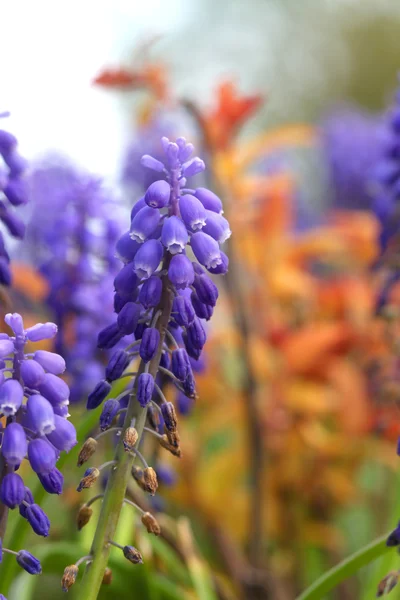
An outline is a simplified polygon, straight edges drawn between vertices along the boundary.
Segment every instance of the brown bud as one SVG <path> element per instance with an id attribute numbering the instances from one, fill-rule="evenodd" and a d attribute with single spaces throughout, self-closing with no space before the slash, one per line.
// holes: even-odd
<path id="1" fill-rule="evenodd" d="M 125 450 L 126 451 L 132 451 L 138 439 L 138 433 L 134 427 L 128 427 L 125 432 L 124 435 L 123 442 Z"/>
<path id="2" fill-rule="evenodd" d="M 86 469 L 84 476 L 81 480 L 77 488 L 78 493 L 84 489 L 91 488 L 97 480 L 100 474 L 100 472 L 97 468 L 93 467 Z"/>
<path id="3" fill-rule="evenodd" d="M 149 512 L 145 512 L 142 516 L 141 520 L 143 524 L 146 528 L 148 533 L 152 533 L 157 536 L 161 534 L 161 529 L 159 524 L 155 517 L 150 513 Z"/>
<path id="4" fill-rule="evenodd" d="M 180 438 L 179 434 L 177 430 L 173 431 L 166 429 L 165 428 L 165 433 L 170 444 L 172 446 L 176 448 L 179 448 L 180 444 Z"/>
<path id="5" fill-rule="evenodd" d="M 180 458 L 182 454 L 179 446 L 177 447 L 171 444 L 169 441 L 168 437 L 164 434 L 160 439 L 159 437 L 159 442 L 162 447 L 166 449 L 174 455 Z"/>
<path id="6" fill-rule="evenodd" d="M 147 491 L 146 487 L 144 482 L 143 471 L 140 467 L 133 466 L 131 472 L 132 475 L 135 480 L 139 486 L 143 491 Z"/>
<path id="7" fill-rule="evenodd" d="M 78 531 L 79 530 L 81 530 L 89 521 L 93 513 L 93 511 L 90 507 L 85 504 L 83 505 L 82 505 L 78 512 L 76 523 L 77 522 Z"/>
<path id="8" fill-rule="evenodd" d="M 85 442 L 82 447 L 79 453 L 77 465 L 79 467 L 83 465 L 95 452 L 99 443 L 93 438 L 89 437 Z"/>
<path id="9" fill-rule="evenodd" d="M 155 430 L 158 430 L 158 426 L 160 421 L 158 412 L 154 408 L 150 403 L 147 408 L 147 416 L 148 422 L 151 428 Z"/>
<path id="10" fill-rule="evenodd" d="M 400 571 L 391 571 L 380 581 L 378 585 L 376 597 L 381 597 L 387 594 L 397 585 L 399 579 Z"/>
<path id="11" fill-rule="evenodd" d="M 144 487 L 145 491 L 149 492 L 153 497 L 156 492 L 158 487 L 158 482 L 156 473 L 152 467 L 148 467 L 143 470 L 143 480 L 145 488 Z"/>
<path id="12" fill-rule="evenodd" d="M 164 420 L 166 431 L 172 432 L 176 432 L 177 426 L 177 419 L 176 412 L 174 406 L 171 402 L 166 402 L 161 406 L 162 413 Z"/>
<path id="13" fill-rule="evenodd" d="M 112 571 L 108 566 L 105 570 L 102 581 L 102 584 L 108 585 L 111 584 L 112 580 Z"/>
<path id="14" fill-rule="evenodd" d="M 131 562 L 134 564 L 143 564 L 143 560 L 142 556 L 138 550 L 135 547 L 131 546 L 125 546 L 123 549 L 124 556 Z"/>
<path id="15" fill-rule="evenodd" d="M 68 591 L 75 582 L 79 571 L 78 567 L 75 564 L 68 566 L 65 568 L 61 582 L 62 589 L 64 592 L 68 592 Z"/>

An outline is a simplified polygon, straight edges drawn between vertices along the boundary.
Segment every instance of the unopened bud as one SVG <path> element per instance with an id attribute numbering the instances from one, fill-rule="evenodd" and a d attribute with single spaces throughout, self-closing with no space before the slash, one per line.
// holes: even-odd
<path id="1" fill-rule="evenodd" d="M 145 491 L 149 492 L 152 496 L 156 493 L 158 486 L 158 482 L 156 473 L 152 467 L 148 467 L 143 470 L 143 479 L 145 487 Z"/>
<path id="2" fill-rule="evenodd" d="M 85 504 L 78 510 L 77 521 L 76 519 L 78 530 L 80 530 L 89 522 L 93 512 L 92 508 L 91 508 Z"/>
<path id="3" fill-rule="evenodd" d="M 376 597 L 381 597 L 387 594 L 397 585 L 399 579 L 400 571 L 391 571 L 380 581 L 378 585 Z"/>
<path id="4" fill-rule="evenodd" d="M 90 488 L 94 485 L 98 478 L 100 474 L 100 470 L 94 467 L 90 467 L 92 468 L 89 468 L 85 471 L 84 476 L 81 480 L 77 488 L 78 493 L 84 489 Z"/>
<path id="5" fill-rule="evenodd" d="M 165 425 L 166 429 L 171 432 L 175 432 L 177 427 L 177 418 L 174 406 L 171 402 L 166 402 L 161 405 L 161 410 Z"/>
<path id="6" fill-rule="evenodd" d="M 143 470 L 139 467 L 133 466 L 131 472 L 132 475 L 136 482 L 143 491 L 147 491 L 146 486 L 144 481 Z"/>
<path id="7" fill-rule="evenodd" d="M 102 584 L 109 585 L 111 584 L 112 580 L 112 571 L 108 566 L 105 570 L 102 581 Z"/>
<path id="8" fill-rule="evenodd" d="M 157 431 L 158 430 L 159 422 L 160 422 L 158 413 L 150 403 L 148 406 L 147 412 L 147 416 L 148 422 L 151 428 Z"/>
<path id="9" fill-rule="evenodd" d="M 133 450 L 138 439 L 138 434 L 137 430 L 133 427 L 128 427 L 125 432 L 123 440 L 124 447 L 127 452 L 131 451 Z"/>
<path id="10" fill-rule="evenodd" d="M 165 429 L 165 433 L 170 444 L 172 446 L 175 448 L 179 448 L 180 446 L 180 438 L 179 434 L 177 430 L 173 431 L 171 431 L 167 429 Z"/>
<path id="11" fill-rule="evenodd" d="M 135 547 L 131 546 L 125 546 L 123 549 L 124 556 L 131 562 L 134 564 L 143 564 L 143 560 L 142 556 L 138 550 Z"/>
<path id="12" fill-rule="evenodd" d="M 180 458 L 182 455 L 181 450 L 179 446 L 177 447 L 171 444 L 169 441 L 168 437 L 164 434 L 159 440 L 160 445 L 167 450 L 172 454 L 177 457 Z"/>
<path id="13" fill-rule="evenodd" d="M 93 438 L 89 437 L 85 442 L 82 447 L 79 453 L 77 465 L 79 467 L 83 465 L 95 452 L 99 443 Z"/>
<path id="14" fill-rule="evenodd" d="M 142 516 L 141 520 L 143 524 L 146 528 L 148 533 L 152 533 L 157 536 L 161 534 L 161 529 L 159 524 L 155 517 L 150 513 L 149 512 L 145 512 Z"/>
<path id="15" fill-rule="evenodd" d="M 68 592 L 68 591 L 72 586 L 75 582 L 79 571 L 78 567 L 74 564 L 69 566 L 65 568 L 61 582 L 62 589 L 64 592 Z"/>

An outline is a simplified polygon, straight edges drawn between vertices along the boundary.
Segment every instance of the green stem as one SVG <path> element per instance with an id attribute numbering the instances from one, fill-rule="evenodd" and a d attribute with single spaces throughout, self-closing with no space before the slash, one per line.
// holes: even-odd
<path id="1" fill-rule="evenodd" d="M 109 556 L 111 546 L 109 541 L 114 539 L 128 484 L 131 477 L 131 470 L 136 456 L 125 452 L 123 441 L 123 433 L 130 425 L 133 417 L 137 416 L 135 426 L 138 436 L 135 448 L 139 446 L 146 421 L 147 408 L 139 408 L 134 391 L 130 396 L 121 436 L 116 449 L 115 458 L 117 465 L 110 474 L 105 491 L 100 514 L 90 554 L 93 558 L 92 562 L 87 565 L 79 591 L 78 599 L 87 600 L 95 600 L 98 595 Z M 148 371 L 154 378 L 157 373 L 166 331 L 171 314 L 173 297 L 168 285 L 168 279 L 163 277 L 163 294 L 159 308 L 162 312 L 160 318 L 157 323 L 157 327 L 160 333 L 160 340 L 157 354 L 150 363 Z M 139 368 L 139 374 L 144 371 L 145 366 L 143 361 Z"/>
<path id="2" fill-rule="evenodd" d="M 297 600 L 320 600 L 326 596 L 326 594 L 355 573 L 361 568 L 367 565 L 389 551 L 393 551 L 393 549 L 386 546 L 386 540 L 388 533 L 386 535 L 376 540 L 350 556 L 325 573 L 313 584 L 298 597 Z"/>

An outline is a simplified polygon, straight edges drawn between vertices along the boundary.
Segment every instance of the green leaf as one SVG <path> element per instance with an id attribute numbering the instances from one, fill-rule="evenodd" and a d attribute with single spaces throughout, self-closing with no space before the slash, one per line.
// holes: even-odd
<path id="1" fill-rule="evenodd" d="M 321 600 L 327 593 L 333 589 L 340 583 L 354 574 L 360 569 L 388 552 L 394 550 L 386 546 L 387 533 L 386 535 L 376 540 L 355 553 L 324 574 L 312 585 L 299 596 L 296 600 Z"/>

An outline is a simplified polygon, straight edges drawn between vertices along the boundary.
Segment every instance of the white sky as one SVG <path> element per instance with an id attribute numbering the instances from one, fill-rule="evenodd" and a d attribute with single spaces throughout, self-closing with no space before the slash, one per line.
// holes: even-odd
<path id="1" fill-rule="evenodd" d="M 168 33 L 181 24 L 188 3 L 183 0 L 89 0 L 3 0 L 0 4 L 1 23 L 0 46 L 0 112 L 8 110 L 12 113 L 10 118 L 1 120 L 0 126 L 13 132 L 19 139 L 21 151 L 30 158 L 49 148 L 61 149 L 93 171 L 106 175 L 114 173 L 121 148 L 122 126 L 121 105 L 116 95 L 92 87 L 90 82 L 103 65 L 121 65 L 137 39 L 142 40 L 148 35 Z"/>

